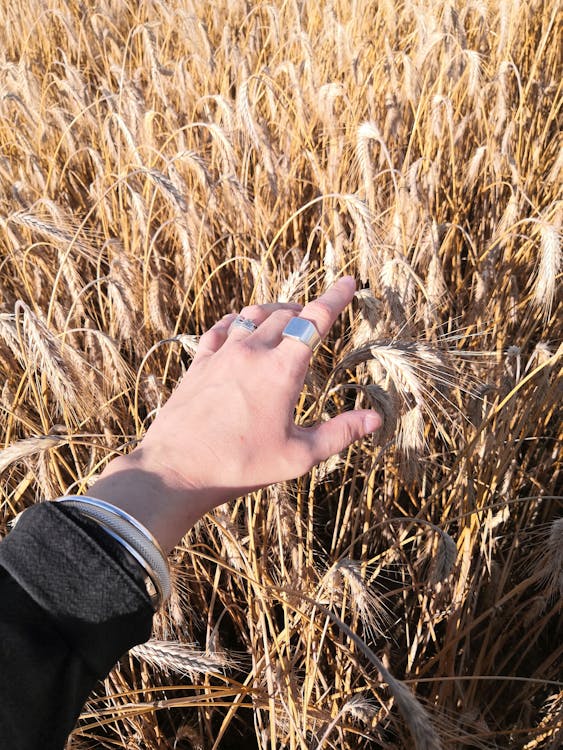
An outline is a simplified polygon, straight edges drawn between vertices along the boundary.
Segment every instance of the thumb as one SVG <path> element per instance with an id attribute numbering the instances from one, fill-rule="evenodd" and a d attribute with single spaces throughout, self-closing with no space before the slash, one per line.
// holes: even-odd
<path id="1" fill-rule="evenodd" d="M 376 412 L 372 410 L 350 410 L 307 430 L 311 448 L 311 455 L 315 463 L 322 461 L 335 454 L 340 452 L 356 441 L 380 428 L 382 424 L 382 417 Z"/>

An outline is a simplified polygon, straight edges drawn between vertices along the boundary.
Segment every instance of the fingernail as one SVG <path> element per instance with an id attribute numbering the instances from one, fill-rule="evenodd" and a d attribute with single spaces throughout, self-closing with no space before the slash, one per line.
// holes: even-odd
<path id="1" fill-rule="evenodd" d="M 364 416 L 363 423 L 366 433 L 370 433 L 378 430 L 381 426 L 382 422 L 382 418 L 378 413 L 374 412 L 369 412 Z"/>

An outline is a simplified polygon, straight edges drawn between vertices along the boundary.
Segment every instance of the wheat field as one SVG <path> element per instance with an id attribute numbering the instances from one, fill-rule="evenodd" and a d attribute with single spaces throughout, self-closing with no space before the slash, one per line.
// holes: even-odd
<path id="1" fill-rule="evenodd" d="M 0 0 L 0 450 L 2 536 L 16 513 L 37 501 L 86 490 L 111 457 L 133 448 L 189 364 L 200 334 L 220 316 L 251 302 L 310 300 L 342 273 L 355 274 L 360 291 L 313 360 L 295 418 L 303 425 L 355 406 L 375 406 L 384 416 L 384 429 L 293 482 L 265 489 L 221 507 L 198 523 L 171 556 L 175 594 L 155 620 L 154 639 L 125 656 L 87 703 L 68 748 L 322 750 L 508 748 L 554 750 L 563 742 L 562 656 L 563 522 L 561 515 L 561 227 L 563 216 L 561 8 L 556 0 L 327 1 L 161 0 Z"/>

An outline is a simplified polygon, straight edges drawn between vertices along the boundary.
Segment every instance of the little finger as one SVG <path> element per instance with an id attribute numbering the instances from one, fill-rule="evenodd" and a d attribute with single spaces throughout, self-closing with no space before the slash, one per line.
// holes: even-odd
<path id="1" fill-rule="evenodd" d="M 225 342 L 228 336 L 229 329 L 236 317 L 236 313 L 231 313 L 226 315 L 209 329 L 200 337 L 197 351 L 193 361 L 200 360 L 213 354 L 218 351 Z"/>

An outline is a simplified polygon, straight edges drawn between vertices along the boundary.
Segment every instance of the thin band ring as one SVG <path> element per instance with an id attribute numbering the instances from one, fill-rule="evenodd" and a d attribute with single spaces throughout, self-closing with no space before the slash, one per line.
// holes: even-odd
<path id="1" fill-rule="evenodd" d="M 286 325 L 282 333 L 283 337 L 299 341 L 309 347 L 313 352 L 317 349 L 321 342 L 321 338 L 314 324 L 306 319 L 298 317 L 294 317 Z"/>
<path id="2" fill-rule="evenodd" d="M 252 333 L 256 330 L 257 326 L 253 321 L 242 316 L 239 314 L 231 324 L 229 329 L 229 333 L 235 328 L 241 328 L 247 332 Z"/>

